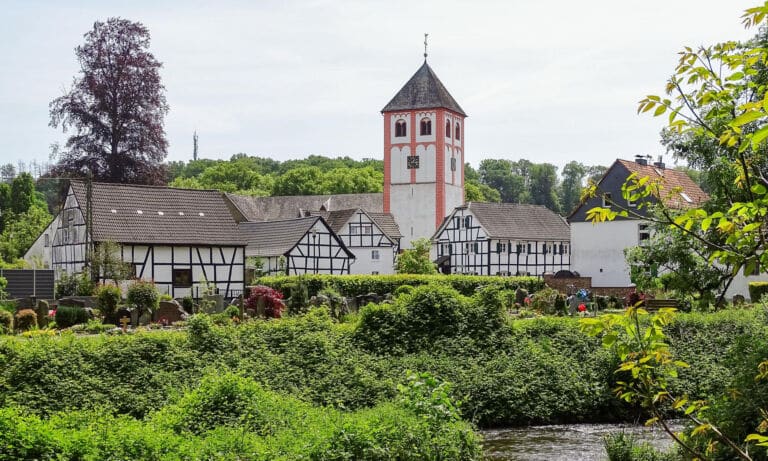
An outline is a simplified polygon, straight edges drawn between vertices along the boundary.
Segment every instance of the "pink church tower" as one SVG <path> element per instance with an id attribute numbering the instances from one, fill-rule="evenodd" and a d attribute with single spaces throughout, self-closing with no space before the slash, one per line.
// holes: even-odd
<path id="1" fill-rule="evenodd" d="M 410 248 L 410 242 L 416 238 L 431 237 L 446 215 L 464 203 L 464 144 L 465 138 L 464 121 L 467 115 L 446 89 L 427 62 L 425 52 L 425 62 L 387 105 L 382 110 L 384 121 L 384 210 L 393 214 L 404 237 L 403 248 Z"/>

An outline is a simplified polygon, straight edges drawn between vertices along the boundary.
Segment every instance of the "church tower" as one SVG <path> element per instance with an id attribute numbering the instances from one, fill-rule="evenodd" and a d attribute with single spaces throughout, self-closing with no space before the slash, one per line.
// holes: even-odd
<path id="1" fill-rule="evenodd" d="M 384 121 L 384 211 L 393 214 L 403 236 L 403 248 L 411 248 L 410 242 L 416 238 L 431 237 L 446 215 L 464 203 L 464 142 L 465 138 L 464 121 L 466 114 L 450 94 L 427 63 L 426 54 L 424 63 L 404 86 L 382 110 Z"/>

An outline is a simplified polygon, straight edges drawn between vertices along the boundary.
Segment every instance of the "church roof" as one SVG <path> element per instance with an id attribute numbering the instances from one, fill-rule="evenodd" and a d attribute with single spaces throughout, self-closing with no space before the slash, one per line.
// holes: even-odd
<path id="1" fill-rule="evenodd" d="M 345 194 L 298 196 L 276 196 L 266 197 L 246 196 L 226 193 L 226 197 L 232 205 L 237 221 L 272 221 L 305 216 L 305 211 L 312 211 L 321 210 L 330 211 L 354 208 L 362 208 L 369 212 L 383 212 L 383 193 L 362 193 L 360 194 Z"/>
<path id="2" fill-rule="evenodd" d="M 411 78 L 394 97 L 381 111 L 386 112 L 417 109 L 445 108 L 462 115 L 466 116 L 464 111 L 451 95 L 425 60 L 423 64 Z"/>

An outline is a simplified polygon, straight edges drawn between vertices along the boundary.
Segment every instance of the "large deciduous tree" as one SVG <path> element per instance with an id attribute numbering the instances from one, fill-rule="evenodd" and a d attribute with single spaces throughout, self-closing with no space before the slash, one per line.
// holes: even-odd
<path id="1" fill-rule="evenodd" d="M 145 183 L 155 184 L 165 182 L 163 162 L 167 154 L 167 143 L 164 130 L 164 118 L 168 109 L 159 70 L 162 65 L 149 51 L 150 35 L 148 29 L 140 23 L 120 18 L 110 18 L 105 22 L 96 21 L 92 30 L 85 34 L 85 43 L 75 49 L 80 68 L 80 75 L 76 77 L 70 90 L 50 103 L 50 125 L 54 127 L 62 126 L 64 132 L 72 131 L 54 169 L 54 174 L 80 176 L 92 171 L 94 179 L 112 182 Z"/>

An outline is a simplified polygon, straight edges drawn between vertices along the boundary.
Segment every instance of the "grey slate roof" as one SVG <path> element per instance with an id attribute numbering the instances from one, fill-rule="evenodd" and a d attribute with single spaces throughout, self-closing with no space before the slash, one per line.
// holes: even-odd
<path id="1" fill-rule="evenodd" d="M 570 241 L 570 235 L 569 226 L 564 218 L 543 206 L 526 204 L 474 202 L 470 202 L 464 206 L 471 211 L 483 227 L 490 238 L 496 239 L 535 240 L 551 240 Z"/>
<path id="2" fill-rule="evenodd" d="M 220 191 L 181 189 L 153 186 L 106 183 L 93 182 L 92 187 L 92 230 L 94 242 L 111 241 L 120 243 L 177 244 L 243 246 L 244 242 L 238 233 L 237 226 L 228 209 L 224 198 Z M 86 213 L 86 184 L 81 181 L 72 181 L 71 186 L 82 211 Z"/>
<path id="3" fill-rule="evenodd" d="M 366 211 L 368 215 L 389 238 L 395 240 L 403 237 L 393 215 L 391 213 L 375 212 L 370 212 Z"/>
<path id="4" fill-rule="evenodd" d="M 238 225 L 241 234 L 246 243 L 246 256 L 271 257 L 283 255 L 292 249 L 319 220 L 325 227 L 331 229 L 321 216 L 310 216 L 306 217 L 275 221 L 243 222 Z M 338 238 L 339 245 L 343 247 L 350 258 L 355 257 Z"/>
<path id="5" fill-rule="evenodd" d="M 416 109 L 445 108 L 462 115 L 467 116 L 463 110 L 450 94 L 426 61 L 411 78 L 393 98 L 381 111 L 385 112 Z"/>
<path id="6" fill-rule="evenodd" d="M 367 211 L 378 212 L 383 212 L 383 193 L 363 193 L 356 194 L 317 195 L 305 196 L 283 196 L 261 197 L 226 194 L 227 198 L 232 205 L 236 214 L 242 215 L 237 221 L 270 221 L 300 217 L 304 211 L 314 211 L 324 209 L 328 211 L 341 210 L 355 208 L 361 208 Z"/>

